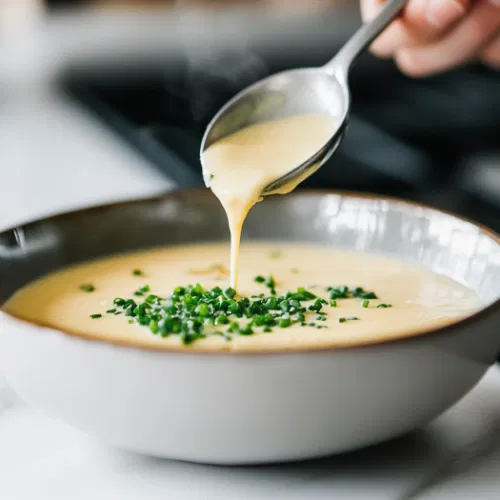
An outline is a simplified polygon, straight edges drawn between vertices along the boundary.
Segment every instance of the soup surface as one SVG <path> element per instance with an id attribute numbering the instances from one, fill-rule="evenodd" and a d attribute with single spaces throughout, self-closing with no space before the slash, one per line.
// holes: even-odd
<path id="1" fill-rule="evenodd" d="M 250 320 L 225 311 L 226 321 L 211 326 L 208 315 L 203 330 L 205 337 L 191 343 L 188 349 L 199 350 L 261 351 L 307 349 L 361 345 L 415 335 L 429 328 L 447 324 L 473 312 L 480 304 L 474 292 L 447 278 L 396 260 L 358 253 L 345 253 L 312 244 L 244 243 L 241 253 L 241 284 L 238 295 L 230 300 L 224 291 L 216 300 L 236 303 L 244 296 L 251 303 L 285 302 L 288 312 L 278 305 L 268 308 L 272 326 L 258 325 L 243 333 L 231 327 L 235 320 L 244 326 Z M 228 290 L 228 254 L 227 243 L 172 247 L 109 257 L 56 272 L 30 284 L 15 294 L 5 305 L 6 310 L 20 317 L 86 337 L 157 348 L 185 348 L 181 336 L 175 333 L 163 334 L 137 322 L 140 316 L 126 316 L 124 307 L 118 311 L 113 299 L 134 300 L 137 307 L 152 295 L 162 297 L 170 296 L 177 287 L 200 283 L 204 291 L 219 287 L 232 296 L 234 291 Z M 287 291 L 294 292 L 303 287 L 307 293 L 299 305 L 284 295 Z M 184 304 L 186 295 L 178 295 L 179 300 Z M 160 304 L 164 308 L 171 304 L 167 301 Z M 195 309 L 203 316 L 199 303 Z"/>
<path id="2" fill-rule="evenodd" d="M 334 133 L 335 121 L 331 115 L 311 114 L 290 117 L 249 126 L 222 139 L 209 147 L 203 154 L 203 163 L 210 188 L 219 199 L 227 214 L 231 238 L 231 286 L 237 290 L 238 278 L 238 258 L 242 225 L 251 207 L 261 200 L 261 194 L 266 187 L 305 162 L 318 152 L 327 142 Z M 279 193 L 284 194 L 293 190 L 299 182 L 295 182 L 283 188 Z"/>

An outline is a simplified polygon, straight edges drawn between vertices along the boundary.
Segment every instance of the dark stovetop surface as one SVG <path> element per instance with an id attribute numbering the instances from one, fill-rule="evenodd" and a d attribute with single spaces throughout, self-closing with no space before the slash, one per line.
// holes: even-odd
<path id="1" fill-rule="evenodd" d="M 423 80 L 412 80 L 403 76 L 390 62 L 369 61 L 358 63 L 352 74 L 353 111 L 348 132 L 341 147 L 323 168 L 304 184 L 308 187 L 323 187 L 376 192 L 413 199 L 458 212 L 500 230 L 500 75 L 483 67 L 473 66 Z M 265 75 L 287 67 L 278 61 L 252 60 L 222 61 L 230 70 L 225 77 L 206 68 L 191 69 L 186 66 L 169 73 L 162 68 L 146 72 L 100 75 L 68 71 L 62 82 L 65 90 L 82 103 L 181 187 L 202 185 L 199 157 L 199 146 L 205 126 L 221 105 L 241 88 Z M 306 61 L 295 61 L 293 66 L 318 65 L 324 62 L 311 57 Z"/>

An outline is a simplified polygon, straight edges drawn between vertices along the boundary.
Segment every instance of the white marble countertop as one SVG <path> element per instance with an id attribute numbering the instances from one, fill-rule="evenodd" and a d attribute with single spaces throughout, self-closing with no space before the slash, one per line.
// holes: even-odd
<path id="1" fill-rule="evenodd" d="M 24 405 L 0 379 L 0 500 L 210 500 L 220 499 L 243 500 L 288 499 L 313 500 L 329 499 L 384 500 L 423 499 L 470 499 L 491 500 L 500 498 L 500 371 L 495 367 L 469 395 L 439 419 L 420 432 L 396 441 L 353 454 L 300 464 L 267 467 L 233 468 L 203 466 L 142 457 L 111 449 L 67 426 L 42 415 Z M 8 107 L 0 119 L 0 228 L 55 212 L 111 200 L 143 196 L 167 190 L 172 185 L 90 118 L 68 103 L 46 98 L 35 112 L 26 104 L 23 109 Z"/>

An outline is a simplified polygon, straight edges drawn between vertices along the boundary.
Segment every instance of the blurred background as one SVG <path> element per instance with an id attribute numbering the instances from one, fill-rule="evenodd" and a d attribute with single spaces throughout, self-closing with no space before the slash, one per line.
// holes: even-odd
<path id="1" fill-rule="evenodd" d="M 141 170 L 157 188 L 202 186 L 199 147 L 204 128 L 221 105 L 242 88 L 268 74 L 287 68 L 325 64 L 360 24 L 358 0 L 142 0 L 3 0 L 0 58 L 0 122 L 0 171 L 15 180 L 2 192 L 13 200 L 34 178 L 30 171 L 45 172 L 55 191 L 69 189 L 57 179 L 65 178 L 76 189 L 98 190 L 102 175 L 119 181 L 130 169 Z M 500 74 L 477 64 L 434 77 L 416 80 L 403 76 L 391 62 L 364 55 L 352 72 L 353 113 L 348 133 L 340 149 L 319 172 L 305 183 L 306 187 L 346 189 L 382 193 L 416 200 L 461 213 L 500 230 Z M 113 141 L 113 159 L 107 151 L 101 136 Z M 80 175 L 93 188 L 73 184 Z M 49 114 L 49 104 L 59 102 L 58 112 Z M 133 154 L 133 167 L 125 157 Z M 68 136 L 71 126 L 80 127 Z M 69 121 L 68 109 L 75 120 Z"/>

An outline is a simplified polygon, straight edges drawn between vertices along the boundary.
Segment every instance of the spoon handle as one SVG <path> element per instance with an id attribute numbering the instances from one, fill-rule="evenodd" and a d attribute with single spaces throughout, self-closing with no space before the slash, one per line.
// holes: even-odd
<path id="1" fill-rule="evenodd" d="M 360 53 L 381 33 L 400 12 L 406 4 L 407 0 L 386 0 L 378 15 L 371 21 L 365 24 L 349 39 L 332 60 L 325 65 L 324 69 L 330 73 L 335 74 L 336 77 L 346 79 L 352 64 Z"/>

